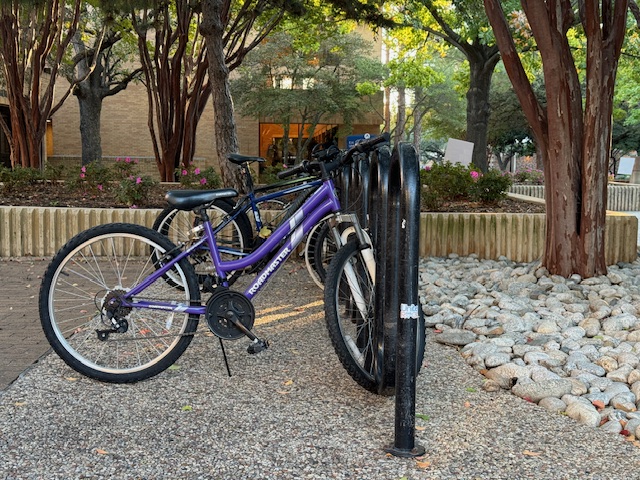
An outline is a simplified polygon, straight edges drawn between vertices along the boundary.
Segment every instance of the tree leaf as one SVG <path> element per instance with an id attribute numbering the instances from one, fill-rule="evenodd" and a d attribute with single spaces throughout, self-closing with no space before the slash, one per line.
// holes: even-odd
<path id="1" fill-rule="evenodd" d="M 540 452 L 535 452 L 527 450 L 526 450 L 522 452 L 524 454 L 522 455 L 533 456 L 540 456 L 543 454 Z"/>

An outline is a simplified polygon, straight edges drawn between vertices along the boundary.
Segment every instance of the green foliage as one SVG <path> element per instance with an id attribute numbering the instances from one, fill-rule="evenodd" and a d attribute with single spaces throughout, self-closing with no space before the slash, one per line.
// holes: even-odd
<path id="1" fill-rule="evenodd" d="M 140 175 L 138 167 L 138 160 L 128 157 L 124 159 L 117 158 L 114 164 L 107 166 L 98 161 L 92 162 L 87 165 L 75 168 L 70 178 L 66 180 L 66 185 L 69 190 L 96 195 L 104 194 L 113 196 L 121 202 L 131 206 L 140 206 L 146 203 L 153 188 L 158 183 L 149 176 Z"/>
<path id="2" fill-rule="evenodd" d="M 511 176 L 496 169 L 490 169 L 485 173 L 478 176 L 473 183 L 470 192 L 470 199 L 487 204 L 494 204 L 505 198 L 512 183 Z"/>
<path id="3" fill-rule="evenodd" d="M 421 198 L 423 206 L 428 210 L 438 210 L 445 202 L 456 201 L 472 201 L 487 204 L 494 204 L 505 198 L 508 190 L 512 183 L 511 177 L 493 168 L 483 175 L 474 165 L 467 166 L 446 162 L 437 164 L 420 171 L 420 179 L 422 187 Z"/>
<path id="4" fill-rule="evenodd" d="M 194 167 L 192 163 L 189 168 L 184 168 L 176 172 L 179 177 L 179 180 L 182 185 L 188 188 L 201 189 L 213 189 L 218 188 L 223 184 L 219 175 L 211 166 L 205 169 Z"/>
<path id="5" fill-rule="evenodd" d="M 20 190 L 25 188 L 43 179 L 43 177 L 39 169 L 17 166 L 13 169 L 2 166 L 0 168 L 0 179 L 4 184 L 4 190 L 8 192 Z"/>
<path id="6" fill-rule="evenodd" d="M 315 25 L 317 39 L 302 46 L 298 38 L 287 31 L 281 31 L 273 34 L 245 58 L 238 77 L 230 83 L 235 106 L 240 113 L 249 117 L 268 117 L 287 129 L 292 122 L 298 124 L 308 139 L 312 138 L 316 125 L 335 115 L 340 115 L 347 126 L 356 118 L 364 114 L 368 108 L 360 95 L 371 95 L 375 89 L 373 85 L 380 85 L 384 70 L 380 62 L 372 59 L 370 53 L 371 45 L 355 33 L 342 33 L 340 28 L 330 29 L 326 25 Z M 297 151 L 304 152 L 307 145 L 298 145 Z"/>
<path id="7" fill-rule="evenodd" d="M 544 173 L 540 170 L 527 168 L 525 169 L 518 169 L 515 173 L 511 174 L 512 183 L 517 184 L 542 185 L 544 184 Z"/>
<path id="8" fill-rule="evenodd" d="M 114 178 L 114 173 L 109 167 L 104 165 L 99 161 L 94 161 L 85 166 L 77 167 L 72 170 L 71 176 L 67 181 L 66 185 L 68 189 L 72 191 L 93 192 L 103 191 Z"/>
<path id="9" fill-rule="evenodd" d="M 267 167 L 261 172 L 259 180 L 261 184 L 272 184 L 277 182 L 281 180 L 276 175 L 285 168 L 280 164 L 276 165 Z"/>
<path id="10" fill-rule="evenodd" d="M 471 173 L 471 167 L 458 164 L 453 164 L 449 162 L 439 164 L 434 164 L 431 168 L 421 171 L 421 180 L 428 190 L 435 194 L 444 201 L 458 200 L 468 198 L 473 180 Z"/>
<path id="11" fill-rule="evenodd" d="M 65 175 L 66 169 L 64 165 L 60 165 L 56 166 L 49 163 L 45 165 L 44 173 L 43 175 L 45 180 L 50 181 L 58 181 L 63 179 Z"/>
<path id="12" fill-rule="evenodd" d="M 120 181 L 112 191 L 118 200 L 134 208 L 140 205 L 147 203 L 150 193 L 157 182 L 148 176 L 131 176 Z"/>

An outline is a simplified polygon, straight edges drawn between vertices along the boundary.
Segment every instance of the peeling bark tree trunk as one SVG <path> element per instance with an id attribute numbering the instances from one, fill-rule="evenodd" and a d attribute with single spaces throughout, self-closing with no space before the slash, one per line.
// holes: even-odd
<path id="1" fill-rule="evenodd" d="M 76 30 L 80 13 L 80 0 L 76 0 L 69 3 L 61 0 L 48 0 L 32 5 L 21 2 L 0 2 L 0 58 L 6 82 L 7 97 L 10 105 L 10 124 L 11 136 L 9 140 L 12 166 L 41 168 L 42 142 L 46 132 L 46 122 L 70 94 L 68 90 L 54 105 L 54 88 L 59 68 L 66 50 Z"/>
<path id="2" fill-rule="evenodd" d="M 148 99 L 148 123 L 158 170 L 163 181 L 175 181 L 176 171 L 181 165 L 188 167 L 192 162 L 195 150 L 197 126 L 211 91 L 210 82 L 206 81 L 207 63 L 204 43 L 201 38 L 194 38 L 190 28 L 199 21 L 198 15 L 189 1 L 179 0 L 170 8 L 169 2 L 160 4 L 155 12 L 141 11 L 141 17 L 133 16 L 134 26 L 138 36 L 138 42 Z M 147 38 L 149 31 L 154 31 L 153 49 L 150 48 Z M 152 18 L 156 23 L 150 24 Z"/>
<path id="3" fill-rule="evenodd" d="M 520 61 L 503 12 L 497 0 L 484 0 L 485 8 L 496 37 L 505 66 L 543 156 L 547 210 L 546 224 L 547 233 L 543 263 L 551 273 L 566 276 L 577 273 L 586 278 L 606 273 L 604 242 L 606 210 L 607 167 L 609 155 L 613 93 L 618 60 L 625 31 L 627 0 L 604 1 L 586 0 L 579 16 L 587 38 L 586 95 L 584 105 L 579 79 L 567 37 L 567 31 L 574 23 L 574 14 L 570 2 L 561 2 L 553 10 L 545 2 L 523 1 L 523 7 L 542 57 L 548 108 L 543 107 L 537 100 Z"/>

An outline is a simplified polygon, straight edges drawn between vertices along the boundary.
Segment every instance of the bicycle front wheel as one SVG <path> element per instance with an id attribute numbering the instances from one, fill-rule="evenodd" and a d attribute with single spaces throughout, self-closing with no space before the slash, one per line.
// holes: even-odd
<path id="1" fill-rule="evenodd" d="M 184 307 L 191 305 L 200 305 L 200 294 L 193 266 L 184 258 L 169 270 L 170 277 L 179 279 L 180 286 L 173 285 L 161 276 L 132 300 L 140 301 L 149 300 L 162 301 L 173 305 L 173 310 L 155 310 L 118 305 L 123 294 L 131 290 L 159 268 L 159 263 L 167 263 L 176 247 L 165 237 L 153 230 L 141 226 L 128 224 L 109 224 L 92 228 L 73 237 L 55 256 L 45 272 L 41 286 L 39 300 L 40 318 L 44 332 L 53 349 L 71 368 L 89 377 L 106 382 L 125 383 L 143 380 L 162 372 L 176 361 L 189 345 L 198 326 L 198 315 L 184 313 Z"/>
<path id="2" fill-rule="evenodd" d="M 345 369 L 354 380 L 365 389 L 377 394 L 387 395 L 392 394 L 395 383 L 395 352 L 397 337 L 397 323 L 390 321 L 384 322 L 375 316 L 375 283 L 356 240 L 351 240 L 336 252 L 327 271 L 324 290 L 325 314 L 329 336 L 339 359 Z M 416 355 L 415 374 L 419 373 L 424 358 L 425 348 L 425 326 L 424 317 L 420 309 L 416 335 Z"/>
<path id="3" fill-rule="evenodd" d="M 375 300 L 375 286 L 359 248 L 357 241 L 350 241 L 336 252 L 327 272 L 324 285 L 325 315 L 329 336 L 338 358 L 349 375 L 360 385 L 367 390 L 378 394 L 378 380 L 381 376 L 381 370 L 383 361 L 382 354 L 383 350 L 380 344 L 383 340 L 383 333 L 376 323 L 374 314 Z"/>

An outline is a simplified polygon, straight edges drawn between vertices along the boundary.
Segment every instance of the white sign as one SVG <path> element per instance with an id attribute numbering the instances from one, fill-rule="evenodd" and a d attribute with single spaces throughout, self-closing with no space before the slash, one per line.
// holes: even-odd
<path id="1" fill-rule="evenodd" d="M 453 163 L 459 163 L 463 165 L 467 165 L 471 164 L 474 144 L 466 141 L 449 138 L 445 151 L 444 160 Z"/>
<path id="2" fill-rule="evenodd" d="M 635 158 L 629 157 L 621 157 L 619 162 L 617 174 L 626 175 L 632 175 L 633 169 L 635 162 Z"/>

